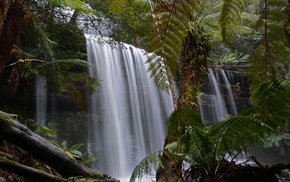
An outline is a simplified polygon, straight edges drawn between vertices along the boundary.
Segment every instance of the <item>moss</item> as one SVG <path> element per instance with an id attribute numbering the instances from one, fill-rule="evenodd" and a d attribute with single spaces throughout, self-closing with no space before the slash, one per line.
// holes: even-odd
<path id="1" fill-rule="evenodd" d="M 15 126 L 16 126 L 12 119 L 17 117 L 17 115 L 13 114 L 10 115 L 6 113 L 2 112 L 0 112 L 0 118 L 1 120 L 9 123 L 10 125 Z"/>
<path id="2" fill-rule="evenodd" d="M 13 159 L 13 155 L 12 157 L 11 155 L 4 152 L 1 152 L 0 150 L 0 157 L 4 157 L 8 159 Z"/>
<path id="3" fill-rule="evenodd" d="M 103 182 L 116 181 L 115 179 L 111 179 L 113 180 L 103 177 L 103 179 L 94 179 L 90 178 L 78 177 L 71 177 L 67 179 L 67 182 Z M 102 177 L 101 176 L 103 175 L 98 174 L 98 176 Z"/>

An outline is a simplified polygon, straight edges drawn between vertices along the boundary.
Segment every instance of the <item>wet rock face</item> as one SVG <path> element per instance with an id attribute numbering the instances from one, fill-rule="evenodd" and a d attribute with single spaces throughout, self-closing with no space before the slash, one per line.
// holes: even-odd
<path id="1" fill-rule="evenodd" d="M 4 82 L 4 84 L 1 80 L 0 89 L 0 106 L 6 105 L 10 105 L 10 104 L 15 102 L 15 100 L 13 90 L 9 85 L 7 85 L 9 84 Z"/>

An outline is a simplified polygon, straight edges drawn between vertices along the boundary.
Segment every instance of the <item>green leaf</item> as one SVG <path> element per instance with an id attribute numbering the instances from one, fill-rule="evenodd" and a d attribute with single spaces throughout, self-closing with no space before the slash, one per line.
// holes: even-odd
<path id="1" fill-rule="evenodd" d="M 144 175 L 149 174 L 154 168 L 156 171 L 157 165 L 161 163 L 161 157 L 160 159 L 161 153 L 160 151 L 156 151 L 145 157 L 134 169 L 132 173 L 130 178 L 130 182 L 134 182 L 137 179 L 141 180 Z"/>

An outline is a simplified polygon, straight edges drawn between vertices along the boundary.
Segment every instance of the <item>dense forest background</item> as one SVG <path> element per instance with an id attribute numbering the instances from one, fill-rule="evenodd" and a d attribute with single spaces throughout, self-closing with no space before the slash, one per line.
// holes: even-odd
<path id="1" fill-rule="evenodd" d="M 157 170 L 157 181 L 182 181 L 182 161 L 187 161 L 196 172 L 189 172 L 191 179 L 201 175 L 200 180 L 230 181 L 231 177 L 228 163 L 223 163 L 226 155 L 236 156 L 254 143 L 264 142 L 268 145 L 275 144 L 283 149 L 284 156 L 289 153 L 289 112 L 290 86 L 289 81 L 290 1 L 284 0 L 200 0 L 196 1 L 170 0 L 166 1 L 154 0 L 105 0 L 45 0 L 41 1 L 31 0 L 1 0 L 0 5 L 0 96 L 1 126 L 0 139 L 4 153 L 0 152 L 0 168 L 10 171 L 12 167 L 4 161 L 12 159 L 22 164 L 33 165 L 22 161 L 24 145 L 20 149 L 10 144 L 21 140 L 24 134 L 15 136 L 12 127 L 18 127 L 21 131 L 27 129 L 22 125 L 18 124 L 17 120 L 35 130 L 40 127 L 47 130 L 46 137 L 51 130 L 43 126 L 36 126 L 32 121 L 33 113 L 29 112 L 33 107 L 34 80 L 40 76 L 46 78 L 48 90 L 56 94 L 69 95 L 76 106 L 76 111 L 86 111 L 85 94 L 89 91 L 94 92 L 98 85 L 98 81 L 87 74 L 86 50 L 85 33 L 109 37 L 114 40 L 132 44 L 154 54 L 148 59 L 149 69 L 156 84 L 159 88 L 172 94 L 176 109 L 168 120 L 168 130 L 163 152 L 147 157 L 162 156 L 153 161 L 163 163 Z M 236 64 L 246 64 L 250 88 L 250 105 L 237 116 L 211 126 L 206 126 L 201 122 L 198 112 L 197 96 L 203 83 L 204 76 L 208 67 L 216 68 Z M 48 160 L 57 156 L 64 163 L 64 167 L 58 170 L 57 181 L 68 179 L 74 175 L 105 180 L 115 180 L 101 174 L 91 175 L 89 169 L 66 158 L 64 154 L 51 155 L 53 146 L 47 143 Z M 137 167 L 132 178 L 140 176 L 143 168 Z M 289 165 L 284 164 L 272 170 L 289 169 Z M 67 148 L 67 154 L 71 155 L 64 141 L 63 148 Z M 66 169 L 69 165 L 76 167 L 72 170 Z M 7 113 L 19 114 L 17 118 Z M 53 174 L 50 169 L 45 169 L 47 173 Z M 11 171 L 21 176 L 22 172 Z M 173 86 L 177 82 L 177 93 Z M 32 152 L 24 152 L 26 157 Z M 48 164 L 54 168 L 58 164 Z M 0 171 L 3 176 L 8 173 Z M 31 177 L 30 172 L 24 173 Z M 38 156 L 41 160 L 46 157 Z"/>

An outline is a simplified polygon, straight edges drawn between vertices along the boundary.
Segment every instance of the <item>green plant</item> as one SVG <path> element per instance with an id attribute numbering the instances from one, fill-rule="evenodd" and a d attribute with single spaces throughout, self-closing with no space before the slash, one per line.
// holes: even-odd
<path id="1" fill-rule="evenodd" d="M 78 108 L 84 110 L 86 106 L 84 97 L 83 92 L 80 86 L 85 86 L 83 87 L 90 91 L 94 91 L 98 85 L 97 80 L 86 73 L 86 69 L 91 66 L 88 62 L 83 60 L 77 59 L 67 59 L 53 60 L 47 61 L 36 59 L 20 59 L 16 62 L 11 64 L 4 67 L 0 69 L 4 69 L 10 67 L 17 67 L 19 79 L 26 81 L 37 76 L 41 76 L 47 79 L 47 88 L 51 91 L 58 93 L 69 93 L 76 104 Z"/>
<path id="2" fill-rule="evenodd" d="M 246 63 L 247 61 L 250 56 L 251 55 L 243 55 L 243 53 L 239 53 L 236 51 L 232 53 L 229 53 L 221 57 L 218 60 L 215 64 L 217 64 L 217 66 L 222 66 L 226 64 L 236 65 L 237 64 L 242 63 Z"/>
<path id="3" fill-rule="evenodd" d="M 93 155 L 93 154 L 89 152 L 85 152 L 83 155 L 82 160 L 83 164 L 87 166 L 87 167 L 91 167 L 94 163 L 98 161 L 99 159 L 96 157 L 94 157 L 98 155 L 97 154 Z"/>
<path id="4" fill-rule="evenodd" d="M 203 176 L 209 176 L 213 177 L 212 180 L 219 174 L 217 173 L 224 167 L 221 165 L 224 160 L 235 160 L 235 157 L 247 146 L 249 141 L 253 141 L 257 139 L 256 133 L 253 133 L 245 128 L 237 132 L 232 132 L 237 128 L 238 128 L 246 122 L 249 122 L 244 119 L 233 119 L 210 126 L 206 127 L 200 118 L 199 113 L 191 109 L 184 108 L 175 110 L 167 121 L 169 133 L 173 133 L 178 136 L 178 140 L 166 146 L 163 152 L 174 161 L 177 160 L 181 160 L 186 162 L 197 169 L 196 172 L 201 174 Z M 151 154 L 147 159 L 147 157 L 136 167 L 131 177 L 132 181 L 136 178 L 148 173 L 148 169 L 151 167 L 157 167 L 156 162 L 160 162 L 160 166 L 163 166 L 160 158 L 161 152 Z M 148 167 L 143 167 L 149 164 L 155 164 Z M 245 132 L 250 135 L 244 136 Z"/>
<path id="5" fill-rule="evenodd" d="M 281 142 L 284 141 L 289 147 L 290 145 L 290 134 L 288 133 L 282 132 L 278 132 L 280 133 L 273 133 L 269 135 L 267 135 L 264 141 L 264 147 L 270 147 L 274 146 L 278 147 L 281 146 Z"/>
<path id="6" fill-rule="evenodd" d="M 53 129 L 51 128 L 53 127 L 43 125 L 41 124 L 36 122 L 35 125 L 37 126 L 34 132 L 44 137 L 52 139 L 56 138 L 57 134 L 57 131 Z"/>
<path id="7" fill-rule="evenodd" d="M 139 163 L 134 169 L 132 173 L 130 178 L 130 182 L 134 182 L 137 179 L 141 180 L 142 179 L 144 175 L 149 174 L 153 171 L 151 170 L 156 170 L 158 166 L 158 165 L 162 165 L 161 155 L 162 153 L 161 151 L 157 151 L 148 155 L 141 161 Z"/>
<path id="8" fill-rule="evenodd" d="M 82 145 L 83 147 L 83 144 L 75 144 L 70 147 L 68 147 L 67 141 L 63 141 L 63 142 L 59 144 L 56 142 L 54 142 L 54 146 L 55 145 L 65 152 L 67 154 L 72 158 L 74 158 L 74 156 L 76 156 L 82 159 L 83 157 L 83 156 L 82 152 L 78 150 Z"/>
<path id="9" fill-rule="evenodd" d="M 254 32 L 254 30 L 252 26 L 257 18 L 253 13 L 244 11 L 246 6 L 255 1 L 247 0 L 229 1 L 201 0 L 197 1 L 193 0 L 187 1 L 176 0 L 172 1 L 154 1 L 154 9 L 152 12 L 153 16 L 152 29 L 151 33 L 149 37 L 148 51 L 155 53 L 147 60 L 150 65 L 148 70 L 151 71 L 151 75 L 159 88 L 169 91 L 170 85 L 175 78 L 180 68 L 180 61 L 182 53 L 185 50 L 183 46 L 189 31 L 192 29 L 192 32 L 199 31 L 198 27 L 204 30 L 203 36 L 211 35 L 209 41 L 219 41 L 224 40 L 225 44 L 229 45 L 233 41 L 236 34 L 250 34 Z M 209 45 L 205 43 L 199 46 L 205 49 Z M 251 22 L 251 26 L 244 23 Z"/>
<path id="10" fill-rule="evenodd" d="M 75 144 L 69 147 L 67 142 L 66 140 L 61 143 L 59 145 L 59 143 L 54 141 L 53 144 L 63 151 L 69 156 L 72 158 L 75 158 L 79 160 L 85 165 L 89 167 L 91 167 L 93 163 L 95 163 L 98 159 L 91 154 L 92 153 L 86 152 L 84 153 L 79 150 L 79 148 L 83 146 L 85 144 Z"/>
<path id="11" fill-rule="evenodd" d="M 197 95 L 202 84 L 202 77 L 206 71 L 209 61 L 212 41 L 215 41 L 223 39 L 228 46 L 235 36 L 232 36 L 239 32 L 233 32 L 234 29 L 238 28 L 240 33 L 248 33 L 253 31 L 245 31 L 252 28 L 242 26 L 242 13 L 247 4 L 251 1 L 225 1 L 203 0 L 198 1 L 192 0 L 189 1 L 175 0 L 173 1 L 154 1 L 152 29 L 150 36 L 150 41 L 148 51 L 155 53 L 150 56 L 147 62 L 149 65 L 149 70 L 154 78 L 154 83 L 160 88 L 169 92 L 170 90 L 177 108 L 189 107 L 193 109 L 197 110 Z M 171 161 L 164 157 L 165 167 L 166 168 L 160 176 L 164 181 L 172 179 L 179 180 L 181 165 L 180 160 L 176 162 L 175 167 L 172 167 Z M 168 133 L 165 141 L 165 145 L 177 140 L 182 133 Z M 175 92 L 172 85 L 175 80 L 178 80 L 178 95 L 175 99 Z M 182 127 L 182 123 L 179 124 L 175 127 Z M 227 19 L 229 16 L 230 20 Z"/>

